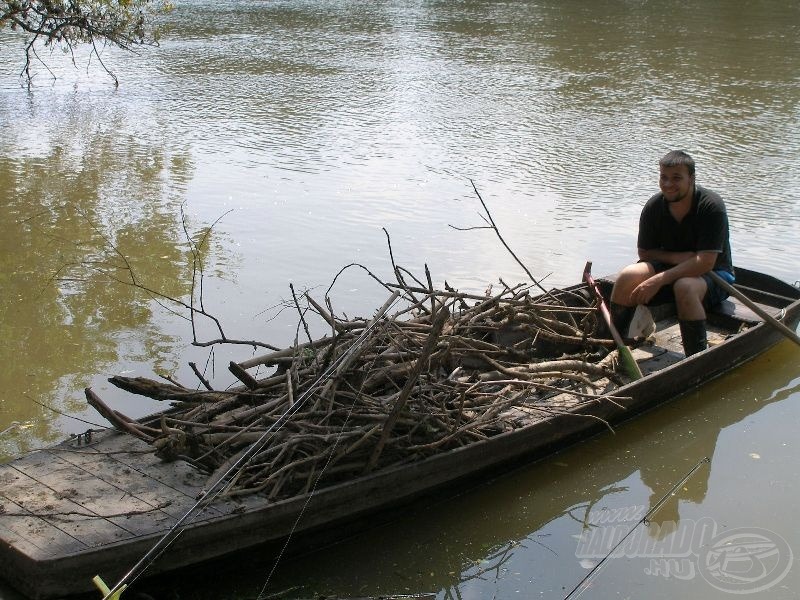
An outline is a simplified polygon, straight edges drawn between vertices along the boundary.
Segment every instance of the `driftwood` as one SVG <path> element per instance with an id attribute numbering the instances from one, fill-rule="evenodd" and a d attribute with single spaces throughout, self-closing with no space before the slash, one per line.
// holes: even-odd
<path id="1" fill-rule="evenodd" d="M 552 293 L 533 299 L 525 287 L 502 285 L 502 291 L 481 296 L 436 289 L 415 279 L 413 287 L 404 282 L 409 272 L 396 268 L 399 284 L 385 284 L 408 303 L 388 317 L 389 301 L 374 319 L 338 319 L 328 301 L 322 303 L 308 297 L 300 331 L 308 331 L 307 317 L 315 312 L 330 331 L 327 336 L 230 365 L 230 370 L 243 385 L 226 391 L 215 390 L 194 366 L 200 390 L 143 378 L 111 377 L 113 384 L 132 393 L 170 402 L 172 406 L 160 416 L 136 422 L 113 410 L 87 388 L 87 400 L 117 428 L 152 443 L 163 460 L 184 459 L 209 474 L 207 489 L 219 484 L 230 497 L 258 493 L 277 500 L 380 469 L 405 464 L 505 432 L 565 411 L 566 402 L 615 401 L 608 393 L 625 380 L 607 359 L 609 340 L 597 336 L 592 296 L 576 292 Z M 266 367 L 272 371 L 258 379 L 249 369 Z M 292 289 L 295 307 L 300 311 L 299 300 Z"/>

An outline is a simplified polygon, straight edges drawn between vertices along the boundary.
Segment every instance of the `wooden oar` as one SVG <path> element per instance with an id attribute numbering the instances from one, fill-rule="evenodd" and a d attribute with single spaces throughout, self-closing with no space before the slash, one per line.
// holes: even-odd
<path id="1" fill-rule="evenodd" d="M 591 275 L 592 262 L 588 261 L 585 266 L 583 276 L 586 282 L 593 291 L 599 302 L 599 309 L 607 325 L 618 350 L 622 364 L 629 377 L 634 380 L 641 379 L 643 375 L 630 350 L 624 343 L 612 320 L 611 315 L 600 290 Z"/>
<path id="2" fill-rule="evenodd" d="M 707 272 L 715 282 L 732 296 L 738 299 L 755 313 L 762 318 L 789 339 L 800 346 L 800 337 L 792 330 L 769 314 L 752 301 L 739 290 L 729 283 L 719 275 L 713 271 Z"/>

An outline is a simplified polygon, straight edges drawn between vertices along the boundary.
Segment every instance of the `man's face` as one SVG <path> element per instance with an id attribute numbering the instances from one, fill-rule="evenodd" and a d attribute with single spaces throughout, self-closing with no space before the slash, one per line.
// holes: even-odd
<path id="1" fill-rule="evenodd" d="M 694 182 L 694 177 L 689 175 L 688 168 L 685 164 L 672 167 L 660 167 L 660 176 L 659 183 L 660 189 L 666 200 L 671 203 L 680 201 L 689 196 L 693 192 Z"/>

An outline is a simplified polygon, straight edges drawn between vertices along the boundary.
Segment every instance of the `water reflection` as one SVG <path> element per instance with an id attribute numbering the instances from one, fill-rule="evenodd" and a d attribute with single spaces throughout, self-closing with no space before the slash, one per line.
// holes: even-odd
<path id="1" fill-rule="evenodd" d="M 3 391 L 3 423 L 21 423 L 1 438 L 0 455 L 15 455 L 45 441 L 53 441 L 59 433 L 53 423 L 58 414 L 40 406 L 48 403 L 60 412 L 80 414 L 84 411 L 81 389 L 96 375 L 122 360 L 156 362 L 172 349 L 173 341 L 154 320 L 152 298 L 129 285 L 115 284 L 107 275 L 128 279 L 127 266 L 132 268 L 141 284 L 174 297 L 186 296 L 192 278 L 179 217 L 179 202 L 192 168 L 188 155 L 153 146 L 117 129 L 113 120 L 97 128 L 95 120 L 68 113 L 62 127 L 52 130 L 42 127 L 44 152 L 37 148 L 20 148 L 19 154 L 0 157 L 0 222 L 5 223 L 0 243 L 0 270 L 3 292 L 0 296 L 0 365 L 0 387 Z"/>
<path id="2" fill-rule="evenodd" d="M 327 219 L 311 220 L 306 208 L 336 207 L 353 227 L 343 237 L 365 236 L 354 227 L 393 226 L 393 220 L 414 219 L 423 260 L 442 260 L 447 276 L 480 286 L 505 266 L 498 252 L 482 247 L 471 253 L 457 241 L 425 241 L 469 195 L 469 176 L 497 199 L 494 210 L 521 254 L 540 258 L 544 273 L 585 261 L 587 251 L 617 267 L 634 253 L 630 239 L 641 204 L 655 189 L 656 160 L 668 147 L 683 146 L 697 154 L 700 180 L 730 201 L 733 234 L 743 236 L 756 223 L 771 227 L 782 240 L 790 236 L 787 224 L 800 218 L 798 202 L 789 201 L 797 158 L 789 124 L 795 120 L 798 96 L 793 74 L 798 7 L 774 2 L 734 8 L 729 2 L 710 2 L 693 8 L 692 18 L 676 24 L 672 16 L 682 8 L 671 2 L 654 7 L 608 2 L 587 6 L 579 2 L 507 3 L 472 1 L 369 6 L 349 2 L 199 3 L 178 7 L 166 32 L 174 37 L 155 61 L 157 76 L 171 83 L 160 92 L 178 117 L 172 125 L 207 154 L 200 166 L 213 168 L 222 142 L 230 170 L 223 187 L 252 211 L 308 228 L 308 238 L 335 245 L 340 239 Z M 746 243 L 737 254 L 750 267 L 763 262 L 772 250 Z M 335 248 L 326 275 L 353 258 L 347 247 Z M 768 261 L 785 275 L 793 266 L 781 253 Z M 293 207 L 278 217 L 269 211 L 272 201 Z M 604 236 L 625 236 L 628 245 L 610 244 Z M 732 42 L 744 31 L 747 43 Z M 771 102 L 764 93 L 778 90 Z"/>

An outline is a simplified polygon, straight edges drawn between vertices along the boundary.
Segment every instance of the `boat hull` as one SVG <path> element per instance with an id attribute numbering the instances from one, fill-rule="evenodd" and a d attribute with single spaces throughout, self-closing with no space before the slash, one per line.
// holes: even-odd
<path id="1" fill-rule="evenodd" d="M 400 467 L 385 469 L 353 481 L 318 489 L 314 493 L 276 502 L 253 496 L 238 502 L 218 500 L 188 524 L 167 551 L 148 570 L 148 576 L 217 558 L 260 544 L 283 539 L 290 534 L 307 533 L 336 527 L 370 513 L 399 504 L 466 479 L 499 472 L 510 465 L 547 456 L 680 396 L 752 359 L 782 340 L 781 333 L 729 300 L 727 308 L 713 317 L 728 328 L 738 322 L 751 323 L 743 332 L 726 336 L 715 346 L 681 361 L 673 342 L 665 341 L 661 358 L 640 358 L 646 377 L 615 389 L 612 400 L 604 397 L 584 400 L 522 428 Z M 4 512 L 0 514 L 0 576 L 31 598 L 44 599 L 91 591 L 91 576 L 100 573 L 109 584 L 121 578 L 195 502 L 206 480 L 183 463 L 161 463 L 146 444 L 109 429 L 81 447 L 71 441 L 0 466 Z M 764 275 L 739 269 L 739 282 L 792 328 L 800 319 L 800 293 L 796 288 Z M 68 512 L 81 512 L 85 517 L 66 525 L 61 520 Z M 81 494 L 68 494 L 78 485 L 86 486 Z"/>

